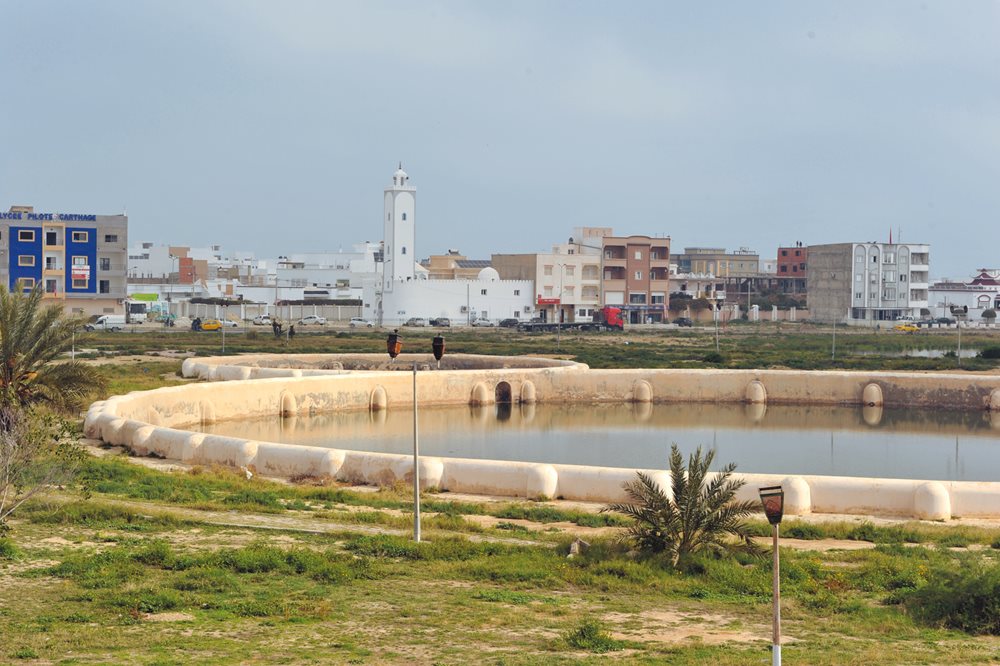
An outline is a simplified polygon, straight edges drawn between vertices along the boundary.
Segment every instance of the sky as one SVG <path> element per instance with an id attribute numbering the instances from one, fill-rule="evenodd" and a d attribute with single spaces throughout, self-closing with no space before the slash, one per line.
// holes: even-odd
<path id="1" fill-rule="evenodd" d="M 0 208 L 33 204 L 38 212 L 129 213 L 130 241 L 223 246 L 265 256 L 346 248 L 355 242 L 381 240 L 382 194 L 400 160 L 417 188 L 417 255 L 423 257 L 455 248 L 476 259 L 499 253 L 546 251 L 581 226 L 609 226 L 619 234 L 669 235 L 675 252 L 687 246 L 749 247 L 772 259 L 779 245 L 885 240 L 931 243 L 932 276 L 962 276 L 1000 263 L 1000 1 L 677 2 L 605 1 L 440 2 L 189 0 L 0 1 Z"/>

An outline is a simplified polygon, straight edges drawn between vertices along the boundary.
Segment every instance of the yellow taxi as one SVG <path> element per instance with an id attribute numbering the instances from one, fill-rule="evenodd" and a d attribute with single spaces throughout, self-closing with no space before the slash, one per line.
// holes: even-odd
<path id="1" fill-rule="evenodd" d="M 222 322 L 217 319 L 206 319 L 202 320 L 200 328 L 204 331 L 214 331 L 222 329 Z"/>
<path id="2" fill-rule="evenodd" d="M 910 323 L 902 323 L 894 326 L 893 330 L 906 333 L 914 333 L 919 331 L 919 327 L 914 324 Z"/>

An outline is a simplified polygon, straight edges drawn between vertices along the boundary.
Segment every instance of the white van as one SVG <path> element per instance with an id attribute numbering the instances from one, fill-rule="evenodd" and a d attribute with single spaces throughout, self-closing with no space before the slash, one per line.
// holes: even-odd
<path id="1" fill-rule="evenodd" d="M 126 319 L 125 315 L 102 315 L 93 322 L 88 323 L 84 327 L 86 331 L 102 330 L 119 331 L 125 328 L 126 324 Z"/>

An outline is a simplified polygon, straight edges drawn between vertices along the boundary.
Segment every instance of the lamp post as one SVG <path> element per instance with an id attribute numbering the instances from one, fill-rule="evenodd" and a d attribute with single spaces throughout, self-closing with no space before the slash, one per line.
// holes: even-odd
<path id="1" fill-rule="evenodd" d="M 784 492 L 782 486 L 759 487 L 759 495 L 767 518 L 772 527 L 773 575 L 772 587 L 773 601 L 772 652 L 772 666 L 781 666 L 780 617 L 779 555 L 779 527 L 783 514 L 783 508 Z"/>
<path id="2" fill-rule="evenodd" d="M 832 319 L 833 327 L 832 343 L 831 352 L 831 360 L 835 362 L 836 346 L 836 341 L 837 319 L 835 314 Z M 831 273 L 830 275 L 831 281 L 836 279 L 836 273 Z"/>
<path id="3" fill-rule="evenodd" d="M 561 339 L 562 319 L 564 314 L 562 301 L 563 299 L 564 284 L 565 264 L 556 264 L 560 269 L 560 287 L 558 300 L 556 320 L 557 332 L 557 352 L 561 347 Z"/>

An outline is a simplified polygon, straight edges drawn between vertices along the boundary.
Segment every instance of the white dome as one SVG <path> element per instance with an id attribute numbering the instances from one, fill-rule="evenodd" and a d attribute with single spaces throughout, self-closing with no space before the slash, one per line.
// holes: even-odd
<path id="1" fill-rule="evenodd" d="M 481 270 L 478 274 L 478 279 L 485 281 L 497 281 L 501 278 L 498 273 L 494 268 L 490 267 L 486 267 Z"/>
<path id="2" fill-rule="evenodd" d="M 408 174 L 401 168 L 400 168 L 395 172 L 394 173 L 394 178 L 399 178 L 403 179 L 408 178 Z"/>

